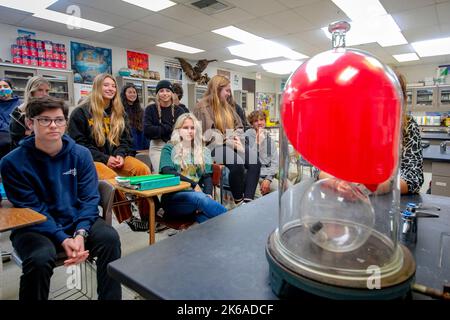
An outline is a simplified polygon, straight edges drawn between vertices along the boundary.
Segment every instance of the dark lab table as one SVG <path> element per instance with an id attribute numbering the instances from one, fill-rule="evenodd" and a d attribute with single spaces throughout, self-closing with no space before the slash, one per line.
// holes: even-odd
<path id="1" fill-rule="evenodd" d="M 421 139 L 424 140 L 440 140 L 444 141 L 445 140 L 450 140 L 450 134 L 444 133 L 421 133 Z"/>
<path id="2" fill-rule="evenodd" d="M 171 299 L 190 300 L 213 299 L 229 300 L 252 299 L 278 299 L 271 290 L 269 279 L 269 269 L 265 254 L 265 246 L 269 235 L 278 225 L 278 192 L 269 195 L 201 224 L 113 262 L 108 267 L 108 274 L 147 299 Z M 450 283 L 450 238 L 446 238 L 446 244 L 442 267 L 438 266 L 440 236 L 442 232 L 450 232 L 450 198 L 428 195 L 402 197 L 402 209 L 406 202 L 422 202 L 426 205 L 436 205 L 441 207 L 440 218 L 425 218 L 419 221 L 418 242 L 416 246 L 411 248 L 417 262 L 416 282 L 442 290 L 443 283 Z M 415 298 L 423 296 L 414 294 Z"/>
<path id="3" fill-rule="evenodd" d="M 450 143 L 447 147 L 447 148 L 445 153 L 441 153 L 440 150 L 440 146 L 438 145 L 431 145 L 425 148 L 423 148 L 423 159 L 426 161 L 433 161 L 446 162 L 450 162 Z"/>

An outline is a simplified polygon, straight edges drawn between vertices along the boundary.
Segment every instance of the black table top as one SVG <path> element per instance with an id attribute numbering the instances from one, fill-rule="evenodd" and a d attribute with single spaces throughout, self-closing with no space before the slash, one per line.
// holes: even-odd
<path id="1" fill-rule="evenodd" d="M 445 162 L 450 162 L 450 143 L 447 148 L 446 153 L 441 153 L 440 150 L 440 146 L 438 145 L 431 145 L 425 148 L 423 148 L 423 159 L 426 160 L 436 161 Z"/>
<path id="2" fill-rule="evenodd" d="M 421 136 L 422 140 L 450 140 L 450 134 L 444 133 L 421 133 Z"/>
<path id="3" fill-rule="evenodd" d="M 269 267 L 265 254 L 265 246 L 269 235 L 278 225 L 278 192 L 273 193 L 192 228 L 113 262 L 108 266 L 108 271 L 111 276 L 146 298 L 191 300 L 212 299 L 234 300 L 247 299 L 278 299 L 271 290 L 269 279 Z M 406 202 L 422 202 L 426 205 L 436 205 L 441 207 L 440 218 L 420 218 L 418 232 L 418 243 L 410 248 L 415 256 L 417 265 L 416 282 L 442 290 L 443 283 L 450 283 L 450 237 L 446 238 L 442 267 L 438 267 L 440 237 L 443 232 L 450 232 L 450 198 L 430 195 L 412 196 L 402 197 L 402 209 Z"/>

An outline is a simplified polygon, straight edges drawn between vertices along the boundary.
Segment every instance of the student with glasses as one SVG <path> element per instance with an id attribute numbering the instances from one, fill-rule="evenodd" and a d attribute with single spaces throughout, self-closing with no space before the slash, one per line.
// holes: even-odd
<path id="1" fill-rule="evenodd" d="M 78 265 L 91 256 L 96 257 L 98 293 L 98 298 L 102 300 L 110 299 L 121 300 L 121 285 L 107 274 L 107 264 L 121 257 L 120 239 L 116 230 L 99 217 L 98 205 L 100 200 L 97 175 L 91 154 L 88 149 L 78 144 L 65 133 L 68 108 L 62 100 L 50 97 L 31 99 L 25 107 L 27 125 L 35 134 L 24 138 L 19 146 L 3 158 L 1 165 L 1 172 L 7 197 L 16 208 L 29 208 L 46 216 L 47 220 L 43 223 L 15 230 L 11 234 L 12 245 L 23 262 L 19 296 L 19 300 L 48 300 L 50 282 L 58 252 L 64 252 L 68 256 L 64 266 Z"/>

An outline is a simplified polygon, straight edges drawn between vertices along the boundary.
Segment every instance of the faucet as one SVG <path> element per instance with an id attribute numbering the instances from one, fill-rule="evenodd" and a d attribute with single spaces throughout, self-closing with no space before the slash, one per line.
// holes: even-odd
<path id="1" fill-rule="evenodd" d="M 450 141 L 444 141 L 440 143 L 440 152 L 442 153 L 446 153 L 447 142 L 448 144 Z"/>
<path id="2" fill-rule="evenodd" d="M 414 203 L 408 203 L 406 209 L 401 213 L 401 217 L 400 240 L 405 244 L 414 244 L 417 242 L 417 238 L 418 218 L 423 217 L 435 218 L 439 217 L 439 214 L 429 211 L 421 210 L 419 211 L 418 209 L 422 208 L 422 205 L 418 205 Z M 441 210 L 437 206 L 436 210 Z"/>

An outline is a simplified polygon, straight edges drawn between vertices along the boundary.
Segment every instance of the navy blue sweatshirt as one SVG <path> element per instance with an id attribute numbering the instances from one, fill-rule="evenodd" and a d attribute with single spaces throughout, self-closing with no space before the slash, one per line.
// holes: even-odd
<path id="1" fill-rule="evenodd" d="M 16 96 L 9 100 L 0 100 L 0 132 L 9 132 L 9 126 L 11 119 L 10 115 L 16 107 L 18 107 L 21 103 L 20 99 Z"/>
<path id="2" fill-rule="evenodd" d="M 22 140 L 17 148 L 3 158 L 1 164 L 1 173 L 7 197 L 15 207 L 32 209 L 46 216 L 47 222 L 27 227 L 28 230 L 40 233 L 59 243 L 72 236 L 74 231 L 81 229 L 89 230 L 99 216 L 98 205 L 99 205 L 98 180 L 92 157 L 88 149 L 75 143 L 68 135 L 62 137 L 63 147 L 59 153 L 53 157 L 35 148 L 35 137 L 31 136 Z"/>

